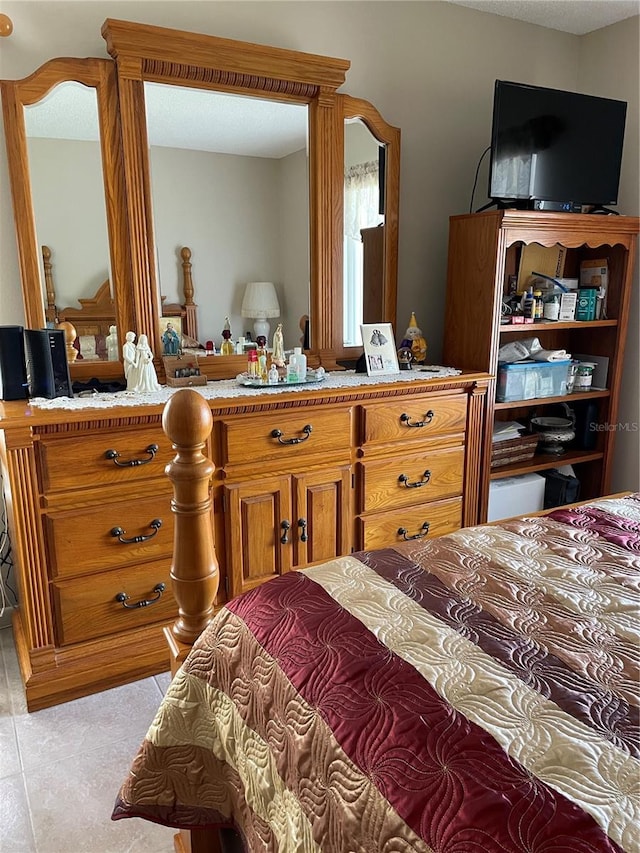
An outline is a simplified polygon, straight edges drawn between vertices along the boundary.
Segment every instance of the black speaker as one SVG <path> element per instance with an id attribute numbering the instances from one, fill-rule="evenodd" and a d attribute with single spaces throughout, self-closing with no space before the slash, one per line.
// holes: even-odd
<path id="1" fill-rule="evenodd" d="M 25 329 L 24 334 L 27 382 L 29 397 L 40 397 L 53 398 L 63 396 L 73 397 L 66 352 L 64 331 L 51 329 L 39 330 Z"/>
<path id="2" fill-rule="evenodd" d="M 2 386 L 2 399 L 7 400 L 25 399 L 27 395 L 27 384 L 22 326 L 0 326 L 0 378 Z"/>

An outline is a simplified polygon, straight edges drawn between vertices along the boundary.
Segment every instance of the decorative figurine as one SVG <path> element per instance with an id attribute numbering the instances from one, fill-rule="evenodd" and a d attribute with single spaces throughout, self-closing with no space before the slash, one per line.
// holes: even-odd
<path id="1" fill-rule="evenodd" d="M 280 380 L 279 376 L 278 369 L 273 362 L 268 372 L 268 378 L 267 380 L 269 385 L 277 385 Z"/>
<path id="2" fill-rule="evenodd" d="M 157 376 L 153 362 L 153 354 L 148 344 L 147 335 L 141 334 L 136 349 L 136 360 L 130 371 L 127 383 L 127 390 L 132 390 L 141 393 L 158 391 L 161 387 L 157 380 Z"/>
<path id="3" fill-rule="evenodd" d="M 177 355 L 180 349 L 180 338 L 173 326 L 168 320 L 165 330 L 162 335 L 163 354 L 168 356 Z"/>
<path id="4" fill-rule="evenodd" d="M 233 355 L 235 352 L 235 348 L 232 339 L 232 334 L 228 317 L 225 318 L 225 324 L 222 333 L 223 341 L 220 348 L 220 355 Z"/>
<path id="5" fill-rule="evenodd" d="M 132 369 L 136 363 L 136 349 L 135 342 L 136 336 L 133 331 L 128 331 L 125 336 L 125 341 L 122 350 L 124 373 L 127 385 L 127 390 L 133 390 L 132 373 Z"/>
<path id="6" fill-rule="evenodd" d="M 417 363 L 424 363 L 426 360 L 427 346 L 426 341 L 422 334 L 422 330 L 418 327 L 414 311 L 412 312 L 410 322 L 405 334 L 405 336 L 401 343 L 401 348 L 406 348 L 410 349 L 413 355 L 413 360 Z"/>
<path id="7" fill-rule="evenodd" d="M 108 361 L 118 361 L 118 344 L 117 329 L 115 325 L 111 325 L 109 329 L 109 334 L 106 338 L 107 356 Z"/>
<path id="8" fill-rule="evenodd" d="M 272 356 L 271 357 L 273 364 L 280 368 L 284 367 L 285 363 L 284 345 L 283 330 L 282 323 L 279 323 L 276 328 L 273 338 Z"/>

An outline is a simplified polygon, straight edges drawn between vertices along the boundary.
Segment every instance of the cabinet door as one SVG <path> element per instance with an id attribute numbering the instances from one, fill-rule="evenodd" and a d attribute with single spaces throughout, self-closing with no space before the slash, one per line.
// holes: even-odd
<path id="1" fill-rule="evenodd" d="M 291 509 L 291 482 L 289 476 L 273 476 L 224 487 L 226 515 L 226 541 L 227 575 L 229 584 L 228 597 L 233 597 L 289 570 L 292 565 L 291 537 L 293 524 Z"/>
<path id="2" fill-rule="evenodd" d="M 334 469 L 302 474 L 294 476 L 296 502 L 293 529 L 294 563 L 297 567 L 347 554 L 351 551 L 352 526 L 351 471 L 350 466 L 343 466 Z"/>

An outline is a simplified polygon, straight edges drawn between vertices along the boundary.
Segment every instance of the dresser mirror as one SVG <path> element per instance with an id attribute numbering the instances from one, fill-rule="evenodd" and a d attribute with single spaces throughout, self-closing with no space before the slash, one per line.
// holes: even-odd
<path id="1" fill-rule="evenodd" d="M 391 322 L 395 331 L 396 315 L 398 212 L 400 131 L 386 123 L 372 105 L 365 101 L 342 95 L 344 122 L 344 269 L 342 293 L 343 335 L 343 355 L 362 345 L 360 323 Z"/>
<path id="2" fill-rule="evenodd" d="M 117 165 L 117 111 L 115 107 L 115 73 L 111 61 L 98 59 L 53 59 L 23 81 L 2 81 L 2 98 L 10 180 L 13 197 L 26 326 L 32 329 L 55 325 L 58 321 L 78 318 L 77 359 L 71 366 L 73 378 L 118 375 L 121 366 L 107 363 L 106 338 L 110 325 L 128 325 L 127 307 L 131 303 L 119 282 L 125 281 L 123 244 L 116 213 L 122 205 L 121 175 Z M 85 325 L 84 306 L 100 304 L 100 318 L 96 315 Z M 79 346 L 84 337 L 84 357 Z"/>
<path id="3" fill-rule="evenodd" d="M 344 82 L 349 61 L 124 21 L 106 20 L 101 31 L 112 59 L 53 59 L 23 81 L 2 81 L 2 102 L 27 327 L 41 328 L 54 321 L 56 313 L 82 299 L 98 304 L 106 323 L 112 296 L 114 318 L 120 337 L 126 329 L 147 334 L 155 355 L 160 353 L 161 294 L 171 303 L 183 301 L 176 284 L 180 277 L 181 246 L 190 245 L 201 340 L 218 340 L 225 316 L 239 317 L 235 337 L 253 325 L 251 318 L 239 318 L 243 291 L 249 281 L 275 279 L 288 347 L 297 345 L 301 337 L 300 318 L 308 314 L 307 340 L 311 351 L 329 370 L 339 357 L 355 358 L 361 350 L 344 331 L 344 166 L 345 120 L 360 122 L 384 154 L 382 268 L 377 317 L 395 323 L 400 136 L 369 103 L 337 92 Z M 265 248 L 262 258 L 234 267 L 212 249 L 198 249 L 219 235 L 221 214 L 202 216 L 197 226 L 187 223 L 181 233 L 165 218 L 167 206 L 191 213 L 197 208 L 193 175 L 187 192 L 175 175 L 156 183 L 162 160 L 171 160 L 172 152 L 154 141 L 153 121 L 148 125 L 145 108 L 153 102 L 152 90 L 188 97 L 225 97 L 285 111 L 294 107 L 303 118 L 305 141 L 290 157 L 297 175 L 294 203 L 286 212 L 274 204 L 269 226 L 277 223 L 288 251 L 273 261 L 279 250 Z M 67 272 L 69 238 L 46 242 L 38 234 L 37 187 L 33 191 L 25 113 L 62 83 L 78 83 L 94 93 L 98 118 L 108 246 L 93 251 L 94 271 Z M 261 228 L 258 213 L 250 228 L 246 215 L 233 213 L 232 199 L 239 189 L 209 185 L 209 194 L 226 197 L 227 215 L 223 225 L 240 230 L 233 242 L 253 241 Z M 121 362 L 72 363 L 72 378 L 122 376 Z M 224 359 L 204 359 L 208 376 L 217 378 L 238 373 L 238 357 L 230 357 L 226 367 Z M 44 271 L 47 261 L 55 296 L 48 299 Z M 83 281 L 71 301 L 71 278 Z M 192 159 L 204 159 L 209 152 L 189 152 Z M 77 239 L 80 225 L 71 225 L 68 232 Z M 350 318 L 351 327 L 358 326 L 359 310 Z M 196 190 L 206 193 L 205 181 Z M 55 289 L 70 296 L 60 298 Z"/>
<path id="4" fill-rule="evenodd" d="M 234 339 L 253 328 L 253 319 L 240 315 L 247 282 L 264 281 L 274 282 L 279 304 L 279 316 L 272 323 L 280 321 L 292 346 L 294 334 L 299 335 L 300 316 L 309 314 L 309 245 L 308 105 L 145 81 L 144 92 L 158 292 L 169 302 L 181 304 L 184 295 L 178 287 L 179 248 L 186 242 L 192 251 L 198 338 L 201 343 L 211 339 L 220 347 L 225 316 L 229 318 Z"/>

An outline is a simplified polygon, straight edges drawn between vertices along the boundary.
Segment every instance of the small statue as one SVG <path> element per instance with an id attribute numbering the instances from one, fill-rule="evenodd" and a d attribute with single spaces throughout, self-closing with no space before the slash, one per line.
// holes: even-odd
<path id="1" fill-rule="evenodd" d="M 109 334 L 106 338 L 107 356 L 108 361 L 118 361 L 118 344 L 117 329 L 115 325 L 111 325 L 109 329 Z"/>
<path id="2" fill-rule="evenodd" d="M 233 355 L 235 352 L 235 348 L 232 339 L 232 334 L 228 317 L 225 318 L 225 324 L 222 333 L 223 341 L 220 348 L 220 355 Z"/>
<path id="3" fill-rule="evenodd" d="M 404 338 L 401 343 L 401 348 L 406 348 L 410 349 L 413 355 L 413 360 L 417 363 L 422 363 L 426 362 L 427 345 L 426 341 L 422 334 L 422 330 L 418 327 L 414 311 L 412 312 L 410 322 L 405 334 Z"/>
<path id="4" fill-rule="evenodd" d="M 127 384 L 127 390 L 133 390 L 133 385 L 131 378 L 132 369 L 136 363 L 136 349 L 135 342 L 136 336 L 133 331 L 128 331 L 125 336 L 125 342 L 122 349 L 123 363 L 125 379 Z"/>
<path id="5" fill-rule="evenodd" d="M 162 335 L 163 354 L 167 356 L 174 356 L 178 354 L 180 349 L 180 338 L 172 323 L 168 320 L 165 330 Z"/>
<path id="6" fill-rule="evenodd" d="M 127 382 L 127 390 L 132 390 L 141 393 L 158 391 L 161 387 L 157 380 L 157 376 L 153 362 L 153 354 L 148 344 L 147 335 L 141 334 L 136 349 L 136 359 L 134 364 L 131 368 Z"/>
<path id="7" fill-rule="evenodd" d="M 274 333 L 271 359 L 273 364 L 280 368 L 284 367 L 285 363 L 283 328 L 282 323 L 279 323 Z"/>

